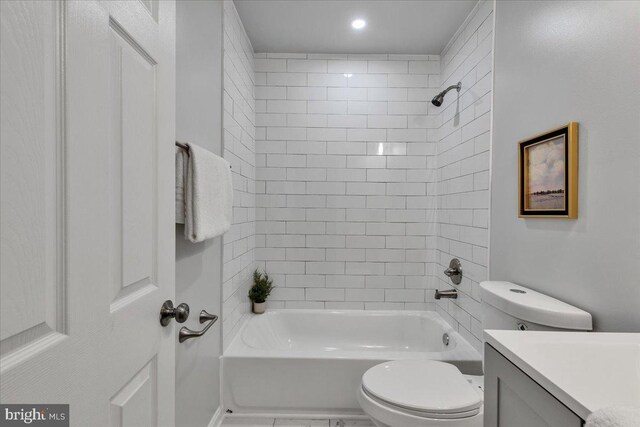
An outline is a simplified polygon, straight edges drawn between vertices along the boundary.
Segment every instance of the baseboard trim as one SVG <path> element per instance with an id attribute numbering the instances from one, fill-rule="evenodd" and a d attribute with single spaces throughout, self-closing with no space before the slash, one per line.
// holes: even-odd
<path id="1" fill-rule="evenodd" d="M 224 414 L 221 406 L 219 406 L 208 424 L 208 427 L 219 427 L 222 425 L 223 417 L 224 419 Z"/>

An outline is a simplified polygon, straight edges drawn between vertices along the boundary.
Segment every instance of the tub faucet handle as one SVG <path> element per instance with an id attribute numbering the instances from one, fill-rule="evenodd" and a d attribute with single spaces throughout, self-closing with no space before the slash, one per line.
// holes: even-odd
<path id="1" fill-rule="evenodd" d="M 444 274 L 449 277 L 452 282 L 457 285 L 461 283 L 462 277 L 462 270 L 460 261 L 456 257 L 450 261 L 449 268 L 445 269 Z"/>
<path id="2" fill-rule="evenodd" d="M 444 274 L 450 277 L 459 273 L 459 270 L 455 268 L 446 268 L 448 269 L 444 270 Z"/>

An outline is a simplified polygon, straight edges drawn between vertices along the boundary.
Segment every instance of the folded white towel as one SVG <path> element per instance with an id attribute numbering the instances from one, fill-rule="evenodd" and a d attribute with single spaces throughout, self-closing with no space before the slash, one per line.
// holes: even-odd
<path id="1" fill-rule="evenodd" d="M 182 147 L 176 147 L 175 166 L 176 179 L 175 182 L 175 195 L 176 199 L 175 208 L 175 222 L 181 224 L 185 224 L 185 214 L 186 202 L 185 185 L 187 177 L 188 157 L 188 153 Z"/>
<path id="2" fill-rule="evenodd" d="M 636 427 L 640 426 L 640 406 L 636 407 L 630 406 L 612 406 L 597 410 L 587 417 L 585 427 Z"/>
<path id="3" fill-rule="evenodd" d="M 195 243 L 218 236 L 226 232 L 230 227 L 232 219 L 233 193 L 230 165 L 226 160 L 194 144 L 188 144 L 189 150 L 186 179 L 184 187 L 186 195 L 185 200 L 185 238 Z"/>

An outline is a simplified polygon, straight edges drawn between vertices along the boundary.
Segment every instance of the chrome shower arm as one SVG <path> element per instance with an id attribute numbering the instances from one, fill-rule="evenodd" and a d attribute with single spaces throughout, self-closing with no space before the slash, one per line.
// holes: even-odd
<path id="1" fill-rule="evenodd" d="M 444 96 L 451 90 L 456 89 L 459 93 L 461 89 L 461 82 L 459 82 L 455 85 L 452 85 L 447 88 L 435 96 L 432 100 L 431 103 L 437 107 L 441 106 L 444 100 Z"/>
<path id="2" fill-rule="evenodd" d="M 461 82 L 459 82 L 455 85 L 452 85 L 446 88 L 441 94 L 444 95 L 449 91 L 453 89 L 456 89 L 459 93 L 461 89 Z"/>

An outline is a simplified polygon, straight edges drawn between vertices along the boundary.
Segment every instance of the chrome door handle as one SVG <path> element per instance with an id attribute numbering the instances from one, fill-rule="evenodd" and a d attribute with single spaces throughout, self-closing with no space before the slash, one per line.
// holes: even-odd
<path id="1" fill-rule="evenodd" d="M 160 322 L 163 327 L 165 327 L 170 323 L 171 319 L 175 318 L 176 322 L 180 323 L 184 323 L 187 319 L 189 315 L 190 311 L 189 306 L 185 303 L 179 304 L 175 309 L 171 300 L 166 300 L 163 304 L 160 311 Z"/>
<path id="2" fill-rule="evenodd" d="M 185 341 L 190 339 L 199 337 L 205 334 L 218 319 L 218 316 L 209 313 L 204 310 L 202 310 L 199 317 L 199 321 L 201 324 L 210 321 L 201 331 L 194 331 L 186 327 L 182 327 L 179 332 L 179 342 L 181 343 Z"/>

